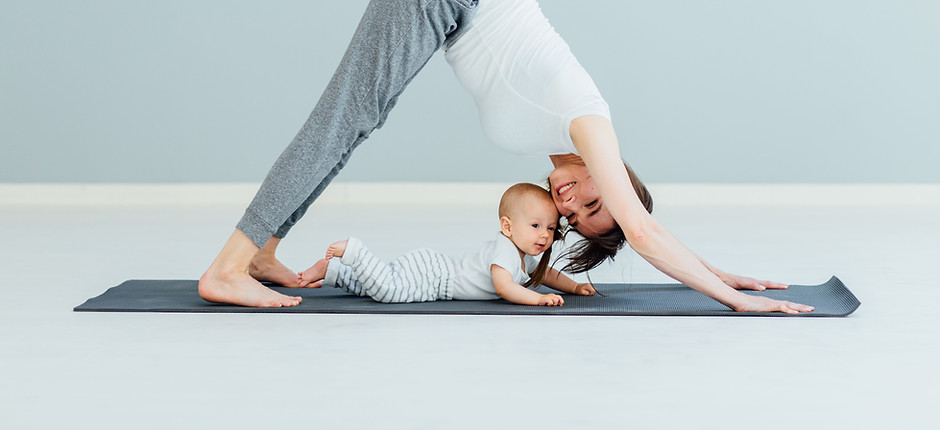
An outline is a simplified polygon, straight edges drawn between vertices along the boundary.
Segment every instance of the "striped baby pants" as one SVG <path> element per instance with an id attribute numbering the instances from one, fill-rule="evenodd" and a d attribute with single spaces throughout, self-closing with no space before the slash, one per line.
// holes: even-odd
<path id="1" fill-rule="evenodd" d="M 323 285 L 330 285 L 359 296 L 370 297 L 376 301 L 384 303 L 400 303 L 451 300 L 456 274 L 454 262 L 450 257 L 429 249 L 421 249 L 409 252 L 386 264 L 375 256 L 357 238 L 349 238 L 343 257 L 330 259 Z"/>

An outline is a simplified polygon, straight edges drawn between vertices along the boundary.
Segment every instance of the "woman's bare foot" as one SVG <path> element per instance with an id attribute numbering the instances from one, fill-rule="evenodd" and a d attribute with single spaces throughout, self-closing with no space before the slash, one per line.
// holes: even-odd
<path id="1" fill-rule="evenodd" d="M 267 281 L 276 283 L 286 287 L 296 288 L 301 286 L 297 282 L 297 278 L 294 272 L 288 268 L 272 255 L 263 255 L 260 251 L 252 260 L 249 266 L 249 275 L 253 278 L 259 281 Z"/>
<path id="2" fill-rule="evenodd" d="M 326 253 L 326 259 L 328 260 L 335 257 L 341 257 L 343 256 L 347 246 L 348 240 L 337 242 L 331 245 L 328 249 Z"/>
<path id="3" fill-rule="evenodd" d="M 312 266 L 303 272 L 297 273 L 296 281 L 301 287 L 312 288 L 317 288 L 322 286 L 329 262 L 327 259 L 320 259 Z"/>
<path id="4" fill-rule="evenodd" d="M 223 248 L 219 255 L 199 280 L 198 289 L 199 295 L 206 301 L 256 307 L 284 307 L 297 305 L 303 300 L 299 297 L 294 297 L 283 295 L 264 286 L 250 276 L 248 268 L 258 249 L 251 240 L 240 231 L 236 230 Z"/>
<path id="5" fill-rule="evenodd" d="M 253 307 L 284 307 L 297 306 L 303 298 L 283 295 L 264 286 L 245 272 L 238 273 L 230 272 L 226 273 L 215 271 L 211 268 L 199 280 L 198 289 L 200 297 L 211 302 L 232 304 Z"/>
<path id="6" fill-rule="evenodd" d="M 267 281 L 276 283 L 286 287 L 299 287 L 295 273 L 279 261 L 275 256 L 276 249 L 281 239 L 272 236 L 262 249 L 255 254 L 249 266 L 249 275 L 259 281 Z"/>

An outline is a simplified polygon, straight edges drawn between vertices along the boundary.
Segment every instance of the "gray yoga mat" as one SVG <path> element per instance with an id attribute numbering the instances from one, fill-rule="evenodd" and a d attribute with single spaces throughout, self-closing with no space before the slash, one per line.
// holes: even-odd
<path id="1" fill-rule="evenodd" d="M 732 311 L 716 301 L 681 284 L 595 284 L 596 289 L 605 295 L 585 296 L 564 295 L 565 305 L 560 307 L 547 307 L 516 305 L 502 300 L 490 301 L 450 301 L 398 304 L 381 304 L 367 298 L 353 296 L 331 287 L 311 289 L 301 288 L 293 289 L 274 286 L 273 289 L 286 294 L 303 297 L 302 303 L 296 307 L 276 308 L 252 308 L 206 302 L 198 297 L 196 280 L 129 280 L 76 307 L 74 311 L 128 312 L 252 313 L 257 312 L 302 313 L 383 314 L 541 315 L 646 316 L 789 316 L 782 313 L 740 313 Z M 803 317 L 841 317 L 853 313 L 861 304 L 838 278 L 834 277 L 820 285 L 792 285 L 786 290 L 747 291 L 747 293 L 797 302 L 814 306 L 815 311 L 796 315 Z M 543 286 L 540 291 L 550 291 Z"/>

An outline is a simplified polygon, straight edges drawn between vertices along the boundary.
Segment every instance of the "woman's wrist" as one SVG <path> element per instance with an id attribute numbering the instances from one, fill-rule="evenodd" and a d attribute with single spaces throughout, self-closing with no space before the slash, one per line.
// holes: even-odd
<path id="1" fill-rule="evenodd" d="M 725 297 L 717 299 L 720 302 L 733 310 L 737 311 L 742 308 L 748 298 L 748 295 L 739 291 L 735 289 L 730 289 L 730 290 Z"/>

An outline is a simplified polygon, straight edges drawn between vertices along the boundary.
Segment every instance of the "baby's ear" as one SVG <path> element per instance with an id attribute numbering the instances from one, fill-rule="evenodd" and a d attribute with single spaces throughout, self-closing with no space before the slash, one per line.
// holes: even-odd
<path id="1" fill-rule="evenodd" d="M 511 238 L 511 220 L 506 216 L 501 216 L 500 219 L 500 226 L 502 234 L 507 237 Z"/>

